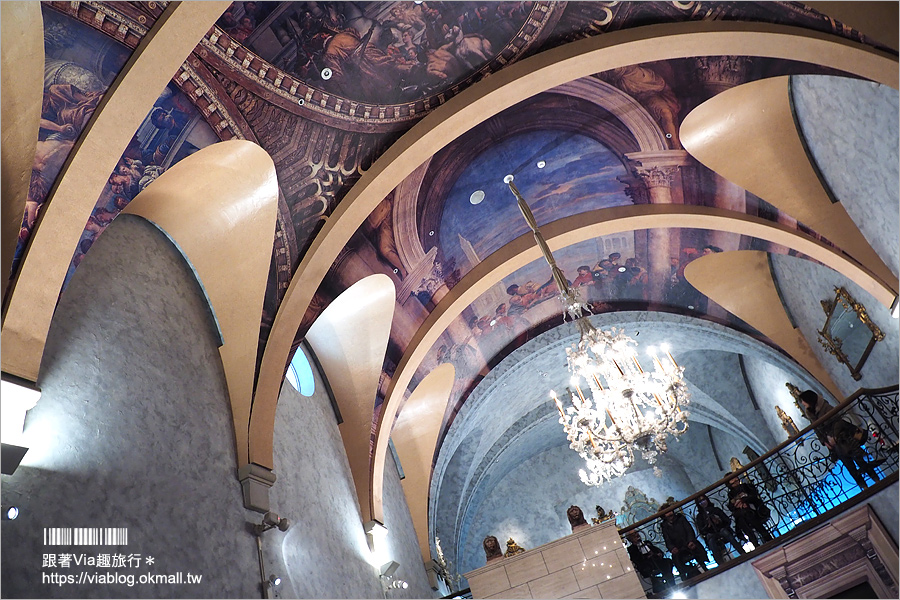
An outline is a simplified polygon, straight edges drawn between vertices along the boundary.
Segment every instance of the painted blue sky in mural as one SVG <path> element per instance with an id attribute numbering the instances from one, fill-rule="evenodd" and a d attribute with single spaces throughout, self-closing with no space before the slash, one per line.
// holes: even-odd
<path id="1" fill-rule="evenodd" d="M 454 259 L 464 272 L 472 267 L 461 246 L 459 235 L 470 242 L 480 260 L 518 236 L 528 232 L 528 228 L 516 205 L 514 197 L 502 180 L 506 174 L 513 174 L 517 186 L 529 204 L 539 225 L 548 223 L 551 215 L 555 219 L 596 209 L 632 204 L 623 191 L 625 187 L 617 178 L 626 174 L 625 169 L 612 152 L 595 140 L 579 134 L 554 131 L 537 131 L 512 137 L 492 147 L 475 158 L 454 184 L 446 201 L 440 229 L 441 246 L 447 260 Z M 476 205 L 471 202 L 472 194 L 478 191 L 484 192 L 484 198 Z"/>

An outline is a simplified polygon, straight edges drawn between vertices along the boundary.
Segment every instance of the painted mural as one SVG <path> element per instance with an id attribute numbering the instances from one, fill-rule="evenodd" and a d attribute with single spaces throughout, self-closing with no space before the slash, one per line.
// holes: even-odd
<path id="1" fill-rule="evenodd" d="M 798 3 L 682 2 L 422 2 L 234 2 L 217 23 L 226 34 L 271 64 L 262 68 L 245 65 L 238 54 L 215 57 L 202 46 L 191 56 L 226 103 L 217 109 L 245 122 L 275 162 L 283 199 L 276 236 L 285 256 L 274 261 L 261 322 L 261 350 L 289 280 L 315 235 L 357 180 L 414 122 L 472 83 L 524 57 L 583 38 L 656 23 L 712 19 L 790 24 L 871 44 L 858 33 Z M 432 309 L 478 262 L 527 230 L 500 178 L 512 172 L 541 223 L 593 210 L 650 202 L 646 173 L 624 156 L 640 150 L 631 132 L 602 105 L 601 83 L 628 99 L 630 110 L 645 112 L 668 152 L 681 150 L 677 126 L 691 109 L 722 90 L 748 81 L 794 73 L 830 73 L 817 66 L 768 59 L 724 56 L 631 65 L 578 81 L 593 92 L 581 96 L 556 89 L 499 114 L 425 162 L 423 178 L 415 186 L 405 181 L 378 205 L 346 246 L 316 294 L 296 336 L 296 343 L 333 298 L 367 274 L 386 273 L 394 279 L 398 292 L 395 317 L 376 407 L 380 402 L 407 344 Z M 782 251 L 763 242 L 707 232 L 674 230 L 655 234 L 643 231 L 584 242 L 557 253 L 567 278 L 580 288 L 596 311 L 635 306 L 712 315 L 719 312 L 683 280 L 684 265 L 701 253 L 742 248 Z M 17 256 L 17 262 L 48 192 L 80 132 L 130 53 L 109 26 L 102 32 L 56 11 L 75 10 L 70 3 L 43 4 L 47 64 L 40 138 Z M 434 348 L 423 369 L 454 359 L 467 367 L 450 405 L 459 401 L 481 373 L 521 340 L 560 318 L 546 266 L 539 262 L 509 276 L 471 305 Z M 218 139 L 187 98 L 170 83 L 142 123 L 105 186 L 73 257 L 69 276 L 98 234 L 139 191 L 176 161 Z M 719 206 L 715 175 L 690 163 L 671 172 L 668 202 Z M 314 88 L 355 101 L 288 108 L 276 103 L 270 88 L 277 85 L 272 65 Z M 376 114 L 348 116 L 349 106 L 359 101 L 383 105 L 406 103 L 415 111 L 394 112 L 391 123 Z M 776 221 L 784 215 L 747 193 L 742 206 L 727 208 Z M 121 2 L 122 11 L 137 11 L 136 5 Z"/>
<path id="2" fill-rule="evenodd" d="M 605 147 L 594 139 L 572 132 L 556 132 L 544 130 L 517 135 L 500 142 L 474 158 L 452 187 L 444 205 L 439 237 L 444 261 L 463 266 L 462 275 L 472 269 L 479 261 L 513 239 L 530 231 L 519 211 L 514 197 L 502 179 L 507 174 L 514 175 L 516 185 L 527 201 L 540 226 L 553 220 L 591 210 L 632 204 L 631 200 L 624 194 L 625 185 L 617 179 L 627 174 L 621 162 Z"/>
<path id="3" fill-rule="evenodd" d="M 468 306 L 433 346 L 409 386 L 410 391 L 437 365 L 449 362 L 456 368 L 456 377 L 442 431 L 446 431 L 470 392 L 491 368 L 517 347 L 543 332 L 563 322 L 559 291 L 552 281 L 548 264 L 541 258 L 510 274 Z M 569 283 L 587 304 L 592 314 L 628 310 L 662 310 L 709 318 L 711 313 L 724 315 L 712 308 L 707 297 L 696 290 L 684 277 L 684 268 L 693 260 L 706 254 L 723 251 L 720 247 L 706 242 L 709 232 L 702 230 L 674 229 L 683 244 L 670 259 L 664 286 L 656 295 L 649 284 L 646 237 L 642 232 L 628 232 L 583 241 L 554 252 L 554 257 Z M 732 234 L 732 246 L 741 244 L 741 236 Z M 743 325 L 736 320 L 730 324 L 741 329 Z"/>
<path id="4" fill-rule="evenodd" d="M 66 276 L 64 287 L 94 241 L 128 203 L 172 165 L 202 148 L 219 140 L 215 133 L 203 119 L 198 110 L 171 81 L 163 91 L 129 143 L 109 177 L 82 235 Z"/>
<path id="5" fill-rule="evenodd" d="M 249 47 L 270 63 L 324 91 L 357 101 L 378 104 L 393 104 L 421 99 L 460 82 L 482 67 L 507 47 L 520 32 L 535 2 L 348 2 L 234 2 L 216 24 L 234 39 Z"/>
<path id="6" fill-rule="evenodd" d="M 13 275 L 17 270 L 23 251 L 45 200 L 71 151 L 109 86 L 131 54 L 131 49 L 111 39 L 102 33 L 46 6 L 41 6 L 44 25 L 45 64 L 44 87 L 39 136 L 23 220 L 12 269 Z"/>

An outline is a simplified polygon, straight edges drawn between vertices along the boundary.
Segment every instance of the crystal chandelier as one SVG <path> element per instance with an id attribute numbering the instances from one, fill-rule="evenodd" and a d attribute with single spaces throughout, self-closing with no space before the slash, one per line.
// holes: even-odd
<path id="1" fill-rule="evenodd" d="M 559 290 L 564 313 L 573 320 L 580 334 L 580 341 L 567 350 L 568 369 L 572 372 L 572 388 L 567 388 L 566 395 L 570 405 L 566 407 L 554 391 L 550 392 L 560 414 L 559 421 L 566 433 L 571 447 L 585 460 L 587 468 L 579 471 L 583 483 L 597 486 L 608 480 L 622 475 L 634 462 L 634 452 L 637 448 L 645 460 L 654 466 L 654 473 L 661 475 L 655 464 L 658 454 L 667 450 L 667 436 L 679 436 L 687 430 L 689 413 L 684 409 L 689 403 L 689 393 L 683 378 L 683 367 L 678 366 L 667 347 L 661 347 L 667 358 L 665 365 L 651 348 L 654 368 L 645 372 L 638 360 L 635 350 L 637 342 L 618 329 L 596 330 L 585 313 L 590 310 L 567 282 L 557 265 L 538 227 L 530 209 L 514 183 L 512 174 L 503 178 L 516 198 L 519 207 L 551 269 L 554 282 Z"/>

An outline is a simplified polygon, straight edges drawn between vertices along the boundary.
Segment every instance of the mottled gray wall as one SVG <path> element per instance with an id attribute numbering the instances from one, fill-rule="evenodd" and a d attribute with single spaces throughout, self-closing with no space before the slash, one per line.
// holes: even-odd
<path id="1" fill-rule="evenodd" d="M 556 456 L 578 459 L 568 447 L 553 404 L 549 401 L 546 390 L 568 386 L 564 346 L 578 340 L 573 326 L 565 325 L 542 334 L 510 354 L 479 383 L 451 425 L 437 459 L 430 496 L 431 536 L 438 535 L 451 562 L 476 560 L 486 524 L 521 518 L 524 513 L 555 512 L 556 496 L 572 497 L 590 490 L 577 478 L 580 465 L 552 470 L 544 478 L 528 477 L 528 460 L 544 461 Z M 690 428 L 680 441 L 670 443 L 667 458 L 681 465 L 687 483 L 682 494 L 676 485 L 662 496 L 684 497 L 719 480 L 728 468 L 728 459 L 734 455 L 746 462 L 741 452 L 748 444 L 761 453 L 775 444 L 774 425 L 752 406 L 740 369 L 739 356 L 752 357 L 775 366 L 778 373 L 793 373 L 796 379 L 801 370 L 787 358 L 752 338 L 714 323 L 663 313 L 616 313 L 591 317 L 596 327 L 623 326 L 630 335 L 639 335 L 642 349 L 666 341 L 673 345 L 676 360 L 683 365 L 691 393 Z M 518 528 L 532 539 L 549 541 L 554 533 L 522 524 Z M 715 463 L 708 427 L 713 428 L 713 438 L 722 463 Z M 550 519 L 537 519 L 551 528 Z"/>
<path id="2" fill-rule="evenodd" d="M 284 578 L 283 597 L 320 598 L 380 598 L 382 593 L 381 584 L 366 541 L 354 484 L 337 422 L 319 373 L 313 368 L 316 386 L 312 397 L 304 397 L 287 382 L 283 383 L 276 414 L 275 443 L 275 470 L 278 479 L 270 494 L 273 511 L 292 520 L 293 526 L 286 532 L 273 530 L 264 534 L 267 574 L 276 573 Z M 384 505 L 389 547 L 388 556 L 402 565 L 394 576 L 410 583 L 408 590 L 392 590 L 389 597 L 432 598 L 397 470 L 390 460 L 385 471 Z"/>
<path id="3" fill-rule="evenodd" d="M 26 419 L 26 433 L 33 446 L 15 475 L 2 477 L 4 503 L 20 506 L 21 516 L 2 527 L 2 585 L 4 597 L 261 597 L 256 539 L 248 527 L 262 516 L 243 508 L 236 468 L 231 412 L 214 330 L 202 293 L 187 263 L 159 230 L 140 218 L 122 214 L 97 241 L 76 272 L 54 316 L 39 382 L 44 395 Z M 382 598 L 382 589 L 367 546 L 349 466 L 333 412 L 318 373 L 316 395 L 307 399 L 285 383 L 278 408 L 274 442 L 277 481 L 271 492 L 272 509 L 293 522 L 287 533 L 272 529 L 263 535 L 266 572 L 283 576 L 283 597 Z M 139 570 L 88 568 L 88 573 L 188 573 L 203 575 L 201 585 L 86 585 L 62 587 L 41 584 L 41 573 L 79 573 L 83 568 L 42 569 L 42 553 L 73 552 L 73 547 L 43 547 L 42 527 L 129 527 L 129 545 L 120 549 L 75 547 L 75 551 L 153 555 L 157 564 Z M 409 589 L 389 592 L 388 597 L 432 598 L 397 472 L 390 463 L 385 475 L 385 516 L 390 533 L 388 555 L 402 564 L 396 575 L 410 583 Z"/>
<path id="4" fill-rule="evenodd" d="M 789 438 L 777 414 L 776 406 L 780 407 L 791 418 L 800 431 L 810 424 L 797 406 L 785 383 L 790 383 L 802 390 L 813 389 L 827 397 L 830 403 L 837 404 L 825 388 L 820 385 L 810 376 L 796 373 L 791 374 L 776 366 L 751 357 L 745 359 L 744 366 L 760 410 L 759 412 L 765 420 L 770 430 L 774 433 L 775 445 L 781 444 Z"/>
<path id="5" fill-rule="evenodd" d="M 583 460 L 565 445 L 555 447 L 522 463 L 505 477 L 490 493 L 481 506 L 471 525 L 462 533 L 460 553 L 460 574 L 485 565 L 485 558 L 482 543 L 484 537 L 490 534 L 496 536 L 504 548 L 507 539 L 512 536 L 519 545 L 531 549 L 572 533 L 566 515 L 567 508 L 573 504 L 581 507 L 588 519 L 596 514 L 594 508 L 598 504 L 606 509 L 619 511 L 628 486 L 634 486 L 662 503 L 669 494 L 682 499 L 693 492 L 692 484 L 681 462 L 664 456 L 660 462 L 665 475 L 661 478 L 655 476 L 652 469 L 642 461 L 623 476 L 609 481 L 600 487 L 588 487 L 579 480 L 578 471 L 584 467 Z"/>
<path id="6" fill-rule="evenodd" d="M 794 109 L 812 158 L 832 191 L 883 261 L 898 275 L 898 257 L 900 253 L 900 221 L 897 217 L 900 192 L 900 154 L 897 149 L 900 132 L 898 124 L 898 91 L 889 87 L 871 82 L 835 76 L 807 75 L 791 77 Z"/>
<path id="7" fill-rule="evenodd" d="M 889 309 L 877 302 L 871 295 L 839 273 L 812 261 L 784 255 L 771 255 L 774 274 L 783 299 L 794 318 L 797 326 L 806 338 L 813 352 L 819 359 L 846 398 L 860 388 L 877 388 L 896 384 L 898 380 L 898 351 L 898 325 L 900 321 L 891 317 Z M 885 335 L 885 340 L 876 343 L 861 371 L 863 377 L 858 381 L 852 379 L 849 369 L 826 351 L 817 341 L 817 331 L 824 327 L 826 316 L 819 302 L 834 299 L 836 286 L 845 288 L 855 300 L 865 306 L 869 316 Z"/>
<path id="8" fill-rule="evenodd" d="M 2 476 L 3 502 L 20 506 L 20 517 L 2 527 L 2 588 L 4 597 L 257 597 L 256 541 L 244 527 L 253 514 L 242 508 L 240 485 L 235 476 L 234 438 L 223 370 L 207 312 L 196 281 L 175 247 L 147 221 L 123 214 L 100 236 L 74 275 L 54 314 L 39 381 L 43 396 L 25 420 L 31 449 L 14 476 Z M 83 570 L 89 573 L 117 571 L 122 574 L 190 572 L 204 576 L 200 585 L 75 585 L 62 587 L 42 584 L 42 572 L 76 574 Z M 128 546 L 119 547 L 43 546 L 43 527 L 128 527 Z M 42 569 L 42 553 L 98 553 L 153 555 L 156 564 L 138 569 L 68 568 Z"/>

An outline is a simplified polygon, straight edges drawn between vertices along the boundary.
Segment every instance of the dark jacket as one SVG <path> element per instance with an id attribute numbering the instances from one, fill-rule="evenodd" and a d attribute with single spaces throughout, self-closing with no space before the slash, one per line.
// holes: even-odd
<path id="1" fill-rule="evenodd" d="M 628 548 L 629 557 L 641 575 L 648 578 L 660 570 L 658 559 L 664 558 L 663 552 L 650 542 L 643 541 L 638 544 L 631 544 Z M 646 553 L 640 551 L 643 545 Z"/>
<path id="2" fill-rule="evenodd" d="M 664 539 L 667 546 L 670 551 L 674 548 L 681 550 L 687 547 L 688 543 L 696 540 L 696 534 L 685 516 L 680 513 L 675 513 L 675 516 L 671 524 L 663 517 L 661 528 Z"/>
<path id="3" fill-rule="evenodd" d="M 741 483 L 735 488 L 729 488 L 728 491 L 729 503 L 728 501 L 729 510 L 736 516 L 758 517 L 764 520 L 768 519 L 770 512 L 760 497 L 758 492 L 753 485 L 746 483 Z M 738 497 L 743 497 L 743 501 L 748 505 L 748 508 L 739 508 L 735 507 L 734 502 Z"/>
<path id="4" fill-rule="evenodd" d="M 704 536 L 713 533 L 717 533 L 724 528 L 730 528 L 731 520 L 723 510 L 711 504 L 705 508 L 698 505 L 698 511 L 695 519 L 695 523 L 700 534 Z"/>

